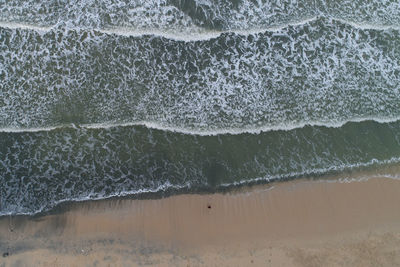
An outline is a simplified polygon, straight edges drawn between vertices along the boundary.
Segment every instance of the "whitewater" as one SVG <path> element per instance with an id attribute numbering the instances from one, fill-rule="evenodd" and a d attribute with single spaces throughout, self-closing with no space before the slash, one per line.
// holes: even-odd
<path id="1" fill-rule="evenodd" d="M 160 0 L 148 1 L 94 0 L 74 1 L 59 0 L 43 1 L 0 0 L 0 215 L 31 214 L 53 210 L 59 203 L 117 197 L 164 196 L 173 194 L 226 191 L 241 186 L 303 178 L 323 180 L 334 175 L 350 178 L 339 181 L 351 181 L 358 172 L 377 170 L 382 176 L 398 178 L 384 171 L 400 163 L 400 4 L 398 0 L 337 1 L 309 0 L 256 1 Z"/>

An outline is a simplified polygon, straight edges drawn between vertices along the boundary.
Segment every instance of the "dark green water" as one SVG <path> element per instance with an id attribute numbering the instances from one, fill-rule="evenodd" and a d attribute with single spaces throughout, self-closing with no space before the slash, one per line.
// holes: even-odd
<path id="1" fill-rule="evenodd" d="M 247 183 L 264 182 L 362 169 L 397 163 L 400 159 L 400 3 L 396 1 L 264 1 L 118 1 L 0 1 L 0 214 L 33 213 L 51 208 L 61 201 L 100 198 L 160 191 L 181 192 L 201 192 L 219 190 Z"/>

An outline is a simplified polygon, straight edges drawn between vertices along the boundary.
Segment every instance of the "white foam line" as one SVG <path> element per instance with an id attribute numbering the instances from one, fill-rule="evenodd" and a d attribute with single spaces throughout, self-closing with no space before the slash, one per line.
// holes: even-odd
<path id="1" fill-rule="evenodd" d="M 400 30 L 400 25 L 379 25 L 373 24 L 366 22 L 354 22 L 338 18 L 330 17 L 333 21 L 334 20 L 338 21 L 344 24 L 347 24 L 355 28 L 361 29 L 364 30 L 372 29 L 373 30 L 383 30 L 381 31 L 390 30 Z"/>
<path id="2" fill-rule="evenodd" d="M 229 134 L 233 135 L 246 134 L 259 134 L 263 132 L 278 131 L 288 131 L 296 129 L 303 128 L 307 126 L 315 127 L 339 128 L 348 123 L 355 122 L 373 121 L 379 123 L 388 123 L 400 121 L 400 117 L 388 118 L 365 117 L 363 118 L 353 118 L 348 120 L 337 122 L 304 122 L 295 124 L 277 125 L 269 125 L 257 127 L 241 128 L 228 128 L 222 129 L 202 130 L 164 125 L 162 123 L 146 121 L 142 121 L 123 123 L 115 123 L 111 122 L 87 124 L 78 125 L 72 124 L 65 124 L 57 126 L 30 128 L 16 128 L 10 127 L 0 128 L 0 132 L 18 133 L 27 132 L 39 132 L 50 131 L 62 128 L 73 128 L 77 129 L 81 128 L 86 129 L 106 129 L 120 127 L 143 126 L 150 129 L 180 133 L 189 135 L 208 136 L 212 136 Z"/>
<path id="3" fill-rule="evenodd" d="M 32 30 L 40 32 L 47 32 L 51 31 L 54 27 L 55 26 L 40 26 L 29 24 L 24 23 L 20 23 L 10 22 L 0 21 L 0 27 L 10 29 L 21 29 Z"/>
<path id="4" fill-rule="evenodd" d="M 190 42 L 195 41 L 208 40 L 217 38 L 223 34 L 230 33 L 235 33 L 243 36 L 267 32 L 277 32 L 291 26 L 300 26 L 316 20 L 320 17 L 315 16 L 315 17 L 308 18 L 300 21 L 266 28 L 260 28 L 241 30 L 233 30 L 217 31 L 196 29 L 192 32 L 165 31 L 153 29 L 136 29 L 127 27 L 107 28 L 101 29 L 95 28 L 91 29 L 79 27 L 73 27 L 70 29 L 81 30 L 94 30 L 109 35 L 113 34 L 117 35 L 126 36 L 138 37 L 147 35 L 151 35 L 179 41 L 183 41 Z M 57 27 L 57 25 L 47 26 L 37 26 L 30 24 L 8 22 L 0 21 L 0 27 L 11 29 L 22 29 L 33 30 L 41 32 L 47 32 L 51 31 Z"/>
<path id="5" fill-rule="evenodd" d="M 85 197 L 77 198 L 63 199 L 55 202 L 47 206 L 43 206 L 34 212 L 13 212 L 11 211 L 0 213 L 0 217 L 3 216 L 28 215 L 30 216 L 44 212 L 52 209 L 60 204 L 67 202 L 78 202 L 102 200 L 118 197 L 123 197 L 143 194 L 148 193 L 155 193 L 164 192 L 172 189 L 179 190 L 192 187 L 190 183 L 186 183 L 182 185 L 174 185 L 167 181 L 167 182 L 154 189 L 142 189 L 127 191 L 112 194 L 106 196 L 102 195 L 94 197 L 91 194 Z M 365 163 L 353 164 L 341 166 L 336 166 L 324 169 L 316 169 L 306 172 L 292 173 L 282 176 L 261 177 L 248 180 L 242 180 L 237 182 L 222 184 L 218 187 L 224 188 L 241 186 L 258 182 L 278 182 L 283 179 L 293 177 L 305 177 L 314 174 L 323 174 L 333 170 L 340 171 L 360 167 L 367 167 L 375 164 L 382 165 L 400 162 L 400 158 L 394 157 L 388 160 L 379 161 L 375 159 Z M 300 183 L 345 183 L 364 182 L 373 179 L 385 179 L 400 180 L 400 176 L 389 174 L 381 174 L 372 174 L 369 176 L 361 176 L 356 178 L 348 177 L 333 179 L 324 179 L 303 181 Z M 242 195 L 250 195 L 253 193 L 258 193 L 266 191 L 275 190 L 275 185 L 270 187 L 249 192 L 250 191 L 238 192 Z"/>
<path id="6" fill-rule="evenodd" d="M 279 181 L 285 179 L 301 177 L 305 177 L 313 175 L 319 175 L 326 174 L 333 171 L 343 171 L 345 170 L 372 166 L 373 164 L 382 165 L 386 165 L 400 162 L 400 158 L 396 157 L 391 158 L 386 160 L 381 160 L 373 159 L 367 162 L 353 164 L 334 166 L 328 168 L 312 169 L 308 171 L 304 172 L 293 172 L 283 175 L 269 176 L 259 177 L 251 179 L 244 179 L 236 182 L 223 184 L 219 185 L 223 188 L 228 188 L 234 186 L 239 186 L 261 182 L 272 182 Z M 335 179 L 334 180 L 320 179 L 315 182 L 336 182 L 343 183 L 358 182 L 365 181 L 367 177 L 360 177 L 360 179 L 354 178 L 351 179 L 347 177 L 343 178 Z M 376 177 L 381 177 L 389 179 L 400 179 L 400 177 L 383 174 L 375 174 L 368 178 L 369 179 Z"/>
<path id="7" fill-rule="evenodd" d="M 80 202 L 89 201 L 104 200 L 116 197 L 124 197 L 132 195 L 139 195 L 149 193 L 158 193 L 173 189 L 178 190 L 191 187 L 190 183 L 186 183 L 182 185 L 173 185 L 168 181 L 161 185 L 156 188 L 150 189 L 142 189 L 127 191 L 123 191 L 119 193 L 115 193 L 107 196 L 102 195 L 94 197 L 90 194 L 87 196 L 78 198 L 74 198 L 64 199 L 56 201 L 50 205 L 46 206 L 42 206 L 42 207 L 33 212 L 13 212 L 11 211 L 0 213 L 0 216 L 28 215 L 30 216 L 44 212 L 52 209 L 60 204 L 67 202 Z"/>
<path id="8" fill-rule="evenodd" d="M 24 128 L 20 128 L 10 127 L 0 128 L 0 132 L 16 133 L 31 132 L 45 132 L 63 128 L 77 128 L 72 125 L 68 124 L 64 125 L 62 125 L 47 127 L 40 127 Z"/>
<path id="9" fill-rule="evenodd" d="M 178 32 L 170 32 L 155 30 L 137 30 L 129 28 L 121 28 L 99 29 L 98 31 L 108 34 L 114 34 L 126 36 L 139 36 L 148 35 L 161 36 L 170 39 L 181 41 L 192 41 L 207 40 L 217 38 L 223 34 L 232 33 L 245 36 L 248 35 L 257 34 L 265 32 L 277 32 L 282 30 L 291 26 L 298 26 L 306 24 L 310 22 L 318 19 L 319 17 L 315 16 L 310 18 L 305 19 L 298 22 L 289 23 L 281 25 L 268 27 L 269 28 L 258 28 L 242 30 L 231 30 L 217 31 L 207 30 L 200 31 L 196 33 Z"/>
<path id="10" fill-rule="evenodd" d="M 201 130 L 179 127 L 170 126 L 166 126 L 156 122 L 151 122 L 145 121 L 130 123 L 114 124 L 110 123 L 102 124 L 92 124 L 82 125 L 83 128 L 93 129 L 96 128 L 106 128 L 136 126 L 144 126 L 148 128 L 153 129 L 174 132 L 192 135 L 209 136 L 222 135 L 226 134 L 237 135 L 245 133 L 252 134 L 259 134 L 263 132 L 276 131 L 288 131 L 300 128 L 304 128 L 306 126 L 315 126 L 333 128 L 339 128 L 348 123 L 353 122 L 374 121 L 378 123 L 387 123 L 399 121 L 400 119 L 399 117 L 395 118 L 384 118 L 366 117 L 364 118 L 354 118 L 349 120 L 338 122 L 304 122 L 295 124 L 285 125 L 271 125 L 255 127 L 243 128 L 229 128 L 223 129 Z"/>
<path id="11" fill-rule="evenodd" d="M 217 38 L 223 34 L 229 33 L 233 33 L 244 36 L 262 33 L 265 32 L 278 32 L 292 26 L 300 26 L 319 19 L 323 16 L 314 16 L 316 17 L 307 18 L 301 21 L 263 28 L 243 29 L 236 29 L 220 31 L 193 29 L 193 31 L 181 32 L 168 30 L 144 29 L 137 29 L 125 27 L 98 29 L 100 28 L 69 27 L 67 29 L 82 30 L 94 30 L 109 35 L 113 34 L 117 35 L 138 37 L 148 35 L 167 38 L 173 40 L 189 42 L 195 41 L 208 40 Z M 394 25 L 377 25 L 366 23 L 358 23 L 341 19 L 328 16 L 326 18 L 350 25 L 353 27 L 363 29 L 388 30 L 400 30 L 400 26 Z M 11 29 L 23 29 L 34 30 L 40 32 L 47 32 L 51 31 L 57 27 L 57 25 L 47 26 L 37 26 L 30 24 L 0 21 L 0 27 Z"/>
<path id="12" fill-rule="evenodd" d="M 198 31 L 194 33 L 182 32 L 164 31 L 151 29 L 147 30 L 142 29 L 138 30 L 130 28 L 108 28 L 104 29 L 94 29 L 102 33 L 110 35 L 115 35 L 131 37 L 139 37 L 147 35 L 162 37 L 172 40 L 189 42 L 196 41 L 208 40 L 217 38 L 224 32 L 218 31 Z"/>

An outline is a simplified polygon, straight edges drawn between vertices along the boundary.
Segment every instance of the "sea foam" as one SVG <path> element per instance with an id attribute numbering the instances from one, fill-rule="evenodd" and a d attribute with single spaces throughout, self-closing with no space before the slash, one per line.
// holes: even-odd
<path id="1" fill-rule="evenodd" d="M 400 63 L 400 43 L 398 30 L 359 29 L 335 20 L 320 17 L 304 24 L 283 28 L 279 30 L 245 35 L 224 32 L 217 38 L 193 42 L 184 42 L 153 36 L 142 36 L 134 37 L 110 35 L 92 30 L 57 29 L 41 34 L 35 31 L 18 29 L 0 29 L 2 33 L 0 40 L 1 51 L 0 76 L 3 81 L 0 110 L 0 129 L 33 129 L 72 124 L 82 125 L 145 124 L 155 127 L 194 133 L 239 133 L 243 131 L 257 132 L 271 129 L 294 128 L 306 125 L 340 125 L 347 121 L 371 119 L 376 120 L 391 120 L 400 116 Z"/>

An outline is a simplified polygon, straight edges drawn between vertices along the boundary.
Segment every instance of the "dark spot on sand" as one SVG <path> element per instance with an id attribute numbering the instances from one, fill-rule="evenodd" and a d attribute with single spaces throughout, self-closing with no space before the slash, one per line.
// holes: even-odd
<path id="1" fill-rule="evenodd" d="M 4 252 L 2 256 L 5 257 L 9 256 L 9 252 Z"/>
<path id="2" fill-rule="evenodd" d="M 209 208 L 207 209 L 211 209 L 211 205 L 206 206 Z"/>

